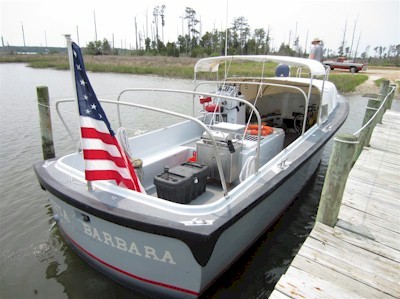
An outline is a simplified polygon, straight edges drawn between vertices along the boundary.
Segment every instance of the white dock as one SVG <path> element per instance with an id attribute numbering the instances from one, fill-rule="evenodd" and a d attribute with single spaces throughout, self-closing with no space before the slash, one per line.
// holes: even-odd
<path id="1" fill-rule="evenodd" d="M 297 254 L 286 273 L 281 277 L 269 298 L 276 299 L 301 298 L 352 298 L 400 298 L 400 113 L 387 110 L 383 118 L 383 123 L 376 126 L 371 139 L 371 147 L 364 149 L 350 172 L 345 189 L 336 226 L 332 228 L 321 223 L 317 223 Z"/>

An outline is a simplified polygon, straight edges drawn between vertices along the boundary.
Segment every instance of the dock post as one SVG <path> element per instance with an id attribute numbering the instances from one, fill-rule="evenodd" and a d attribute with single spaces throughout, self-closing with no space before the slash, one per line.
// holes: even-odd
<path id="1" fill-rule="evenodd" d="M 389 91 L 389 85 L 390 81 L 388 80 L 382 80 L 380 86 L 380 90 L 378 96 L 378 100 L 383 101 L 387 95 Z M 383 115 L 386 110 L 387 101 L 385 105 L 378 113 L 378 121 L 377 123 L 376 121 L 375 126 L 378 122 L 382 125 L 382 121 Z"/>
<path id="2" fill-rule="evenodd" d="M 382 117 L 388 106 L 387 106 L 390 99 L 387 99 L 385 106 L 380 110 L 374 120 L 364 129 L 360 132 L 359 139 L 359 144 L 357 145 L 356 152 L 354 158 L 353 165 L 361 153 L 361 152 L 364 147 L 370 145 L 371 136 L 374 129 L 377 123 L 382 123 Z M 369 99 L 365 113 L 362 125 L 363 126 L 371 119 L 379 108 L 388 93 L 389 89 L 389 80 L 382 80 L 380 87 L 380 91 L 377 99 Z"/>
<path id="3" fill-rule="evenodd" d="M 391 109 L 392 103 L 394 97 L 396 92 L 397 84 L 395 83 L 390 83 L 389 86 L 390 90 L 392 88 L 394 88 L 394 90 L 390 96 L 387 103 L 386 109 Z"/>
<path id="4" fill-rule="evenodd" d="M 323 187 L 319 206 L 317 214 L 316 221 L 320 222 L 331 227 L 332 227 L 336 224 L 338 215 L 347 178 L 352 167 L 353 158 L 358 141 L 358 137 L 348 134 L 340 134 L 334 137 L 335 142 L 334 143 L 332 152 L 327 170 Z"/>
<path id="5" fill-rule="evenodd" d="M 50 159 L 55 157 L 55 153 L 53 139 L 51 118 L 49 102 L 49 94 L 47 86 L 39 86 L 35 89 L 37 89 L 37 95 L 39 115 L 40 125 L 42 144 L 42 148 L 43 156 L 44 160 Z"/>

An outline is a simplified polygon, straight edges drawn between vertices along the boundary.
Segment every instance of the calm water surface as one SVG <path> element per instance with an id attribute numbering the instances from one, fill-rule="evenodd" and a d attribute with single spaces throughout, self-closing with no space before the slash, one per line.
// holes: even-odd
<path id="1" fill-rule="evenodd" d="M 48 85 L 52 104 L 53 129 L 56 154 L 62 155 L 74 150 L 76 146 L 71 140 L 63 128 L 59 119 L 54 113 L 54 99 L 72 98 L 71 75 L 66 71 L 45 70 L 28 68 L 23 64 L 0 64 L 0 195 L 0 298 L 147 298 L 147 297 L 121 286 L 93 269 L 79 258 L 64 242 L 52 218 L 52 212 L 45 192 L 41 190 L 31 165 L 42 158 L 38 114 L 36 99 L 36 86 Z M 287 268 L 312 228 L 331 148 L 330 142 L 325 149 L 322 162 L 316 175 L 302 194 L 276 224 L 204 294 L 202 298 L 267 298 L 277 281 Z M 99 98 L 115 99 L 118 92 L 122 89 L 130 87 L 152 87 L 182 89 L 192 89 L 192 80 L 176 80 L 144 76 L 90 73 L 89 78 Z M 349 97 L 351 108 L 349 118 L 340 131 L 353 133 L 360 127 L 367 99 L 359 96 Z M 128 129 L 137 130 L 145 130 L 171 120 L 148 115 L 148 121 L 139 123 L 134 113 L 122 116 L 128 125 Z M 156 97 L 149 99 L 158 105 L 168 105 L 177 111 L 192 111 L 192 104 L 172 97 L 163 103 Z M 76 116 L 72 113 L 67 113 L 67 119 L 73 123 Z M 135 98 L 136 102 L 144 101 L 144 97 Z M 113 128 L 119 127 L 114 123 Z"/>

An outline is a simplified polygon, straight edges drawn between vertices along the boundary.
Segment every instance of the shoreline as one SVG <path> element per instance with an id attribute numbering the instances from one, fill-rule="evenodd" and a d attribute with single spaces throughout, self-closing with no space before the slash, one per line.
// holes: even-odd
<path id="1" fill-rule="evenodd" d="M 128 74 L 145 75 L 184 79 L 193 79 L 193 68 L 198 58 L 182 57 L 148 56 L 98 56 L 84 55 L 86 70 L 90 72 L 99 72 Z M 398 84 L 400 83 L 400 68 L 396 67 L 376 67 L 374 66 L 354 75 L 346 71 L 336 70 L 330 72 L 329 78 L 337 87 L 340 93 L 345 94 L 373 94 L 378 92 L 379 88 L 373 81 L 383 78 L 387 79 Z M 9 55 L 5 56 L 0 56 L 0 63 L 26 63 L 28 67 L 39 68 L 50 68 L 58 70 L 69 70 L 69 65 L 68 60 L 66 55 Z M 265 76 L 274 76 L 275 65 L 266 63 Z M 203 76 L 198 79 L 205 80 L 213 78 L 213 76 Z M 235 70 L 234 73 L 240 72 L 242 70 Z"/>

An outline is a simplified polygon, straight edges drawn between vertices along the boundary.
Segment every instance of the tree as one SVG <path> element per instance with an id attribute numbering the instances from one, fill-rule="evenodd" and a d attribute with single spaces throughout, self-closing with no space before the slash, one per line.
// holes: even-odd
<path id="1" fill-rule="evenodd" d="M 104 55 L 110 55 L 112 54 L 112 50 L 110 44 L 107 39 L 104 39 L 101 47 L 101 53 Z"/>
<path id="2" fill-rule="evenodd" d="M 254 46 L 255 50 L 255 54 L 260 54 L 260 50 L 261 50 L 266 47 L 264 47 L 264 41 L 266 34 L 265 30 L 263 28 L 259 28 L 254 30 L 254 41 L 255 45 Z"/>
<path id="3" fill-rule="evenodd" d="M 160 13 L 159 6 L 155 6 L 157 7 L 154 7 L 153 12 L 154 21 L 152 22 L 154 22 L 156 31 L 155 36 L 155 40 L 156 42 L 159 38 L 158 31 L 158 17 Z"/>
<path id="4" fill-rule="evenodd" d="M 172 43 L 168 42 L 166 48 L 166 52 L 167 56 L 179 57 L 179 49 L 177 48 L 175 43 Z"/>
<path id="5" fill-rule="evenodd" d="M 148 52 L 150 51 L 151 47 L 151 40 L 148 36 L 145 40 L 145 51 Z"/>
<path id="6" fill-rule="evenodd" d="M 204 34 L 200 42 L 200 45 L 203 47 L 204 51 L 207 55 L 211 55 L 211 53 L 213 53 L 214 46 L 213 43 L 213 37 L 211 33 L 210 32 L 206 32 L 206 34 Z"/>
<path id="7" fill-rule="evenodd" d="M 87 44 L 86 49 L 87 54 L 94 55 L 101 55 L 102 51 L 102 45 L 101 41 L 92 41 Z"/>
<path id="8" fill-rule="evenodd" d="M 250 34 L 250 28 L 247 22 L 247 19 L 242 16 L 241 17 L 235 18 L 232 24 L 232 28 L 234 41 L 234 46 L 237 46 L 238 50 L 240 50 L 240 53 L 243 54 L 243 50 L 245 46 L 247 39 Z"/>
<path id="9" fill-rule="evenodd" d="M 162 5 L 159 13 L 160 13 L 161 18 L 162 32 L 162 40 L 164 44 L 164 34 L 165 18 L 165 14 L 164 14 L 166 7 L 165 5 Z"/>
<path id="10" fill-rule="evenodd" d="M 181 35 L 180 36 L 179 34 L 177 43 L 179 47 L 179 52 L 182 53 L 186 53 L 187 51 L 187 41 L 185 37 Z"/>
<path id="11" fill-rule="evenodd" d="M 291 49 L 289 45 L 282 43 L 279 49 L 278 54 L 280 55 L 289 56 L 293 56 L 295 55 L 295 51 Z"/>
<path id="12" fill-rule="evenodd" d="M 195 28 L 195 27 L 199 22 L 196 17 L 196 11 L 189 7 L 186 7 L 185 11 L 185 15 L 184 19 L 188 20 L 187 21 L 188 27 L 188 33 L 187 44 L 190 44 L 190 50 L 196 46 L 197 44 L 197 40 L 196 35 L 200 34 L 199 33 Z"/>

